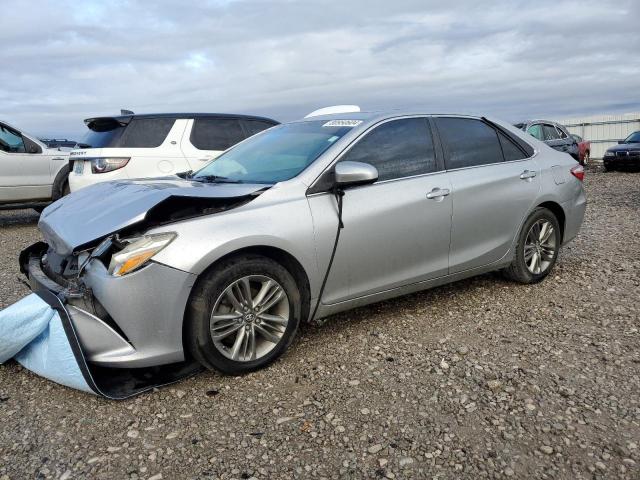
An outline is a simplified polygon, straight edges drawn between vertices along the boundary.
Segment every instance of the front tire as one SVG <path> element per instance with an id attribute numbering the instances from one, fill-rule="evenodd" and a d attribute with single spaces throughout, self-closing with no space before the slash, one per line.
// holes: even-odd
<path id="1" fill-rule="evenodd" d="M 550 273 L 557 259 L 561 242 L 560 226 L 556 217 L 548 208 L 538 207 L 531 214 L 523 226 L 518 236 L 515 257 L 512 263 L 505 271 L 508 278 L 523 284 L 533 284 L 541 281 Z"/>
<path id="2" fill-rule="evenodd" d="M 204 275 L 195 286 L 187 311 L 184 343 L 186 351 L 206 368 L 218 370 L 226 374 L 237 375 L 262 368 L 273 362 L 286 351 L 296 334 L 302 315 L 301 295 L 293 276 L 281 265 L 269 258 L 253 254 L 246 254 L 227 259 Z"/>

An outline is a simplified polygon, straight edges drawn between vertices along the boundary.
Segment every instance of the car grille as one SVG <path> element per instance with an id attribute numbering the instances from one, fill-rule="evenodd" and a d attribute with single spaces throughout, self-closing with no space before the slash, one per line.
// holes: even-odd
<path id="1" fill-rule="evenodd" d="M 617 151 L 616 153 L 616 157 L 640 157 L 640 150 L 634 150 L 630 151 Z"/>

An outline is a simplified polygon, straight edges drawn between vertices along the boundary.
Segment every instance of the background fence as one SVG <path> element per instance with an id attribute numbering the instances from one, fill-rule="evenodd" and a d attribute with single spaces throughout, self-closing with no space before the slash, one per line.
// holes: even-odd
<path id="1" fill-rule="evenodd" d="M 591 158 L 602 158 L 605 151 L 610 147 L 618 143 L 616 142 L 625 138 L 631 133 L 640 130 L 640 113 L 631 113 L 619 115 L 602 115 L 560 120 L 556 121 L 566 126 L 570 133 L 576 134 L 591 142 Z"/>

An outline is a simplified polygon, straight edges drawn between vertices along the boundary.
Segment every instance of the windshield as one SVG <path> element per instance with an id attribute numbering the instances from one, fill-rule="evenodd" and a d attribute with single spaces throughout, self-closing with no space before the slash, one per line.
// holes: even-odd
<path id="1" fill-rule="evenodd" d="M 353 123 L 346 126 L 340 121 L 329 122 L 325 120 L 285 124 L 274 127 L 249 139 L 226 152 L 197 172 L 192 178 L 207 181 L 229 181 L 241 183 L 262 183 L 271 184 L 293 178 L 299 174 L 333 144 L 353 128 Z"/>
<path id="2" fill-rule="evenodd" d="M 635 132 L 628 136 L 624 141 L 624 143 L 640 143 L 640 131 L 636 132 Z"/>

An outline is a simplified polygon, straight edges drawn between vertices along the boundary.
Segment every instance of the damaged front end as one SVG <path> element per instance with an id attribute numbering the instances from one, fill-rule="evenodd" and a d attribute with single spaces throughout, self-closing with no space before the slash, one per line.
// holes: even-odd
<path id="1" fill-rule="evenodd" d="M 146 182 L 130 181 L 99 184 L 70 195 L 45 210 L 38 225 L 46 241 L 32 245 L 20 254 L 21 271 L 27 276 L 30 287 L 36 292 L 45 291 L 57 297 L 70 318 L 87 361 L 97 367 L 122 368 L 145 368 L 185 361 L 182 339 L 183 314 L 197 276 L 153 261 L 153 256 L 176 238 L 174 233 L 148 235 L 148 229 L 194 217 L 222 212 L 248 203 L 265 189 L 265 185 L 216 185 L 173 179 L 161 179 Z M 110 209 L 114 203 L 121 205 L 117 210 Z"/>

